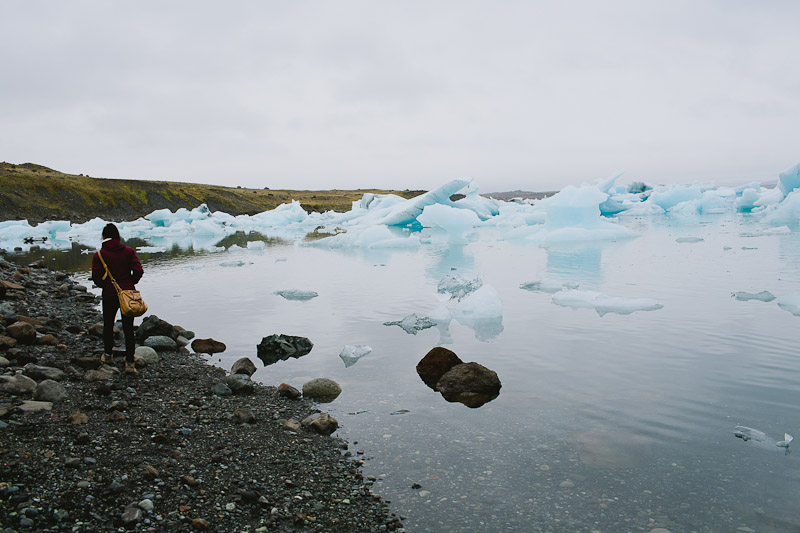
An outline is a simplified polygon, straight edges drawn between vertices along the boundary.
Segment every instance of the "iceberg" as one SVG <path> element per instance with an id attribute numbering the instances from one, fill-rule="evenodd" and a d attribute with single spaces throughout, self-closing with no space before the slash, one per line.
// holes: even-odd
<path id="1" fill-rule="evenodd" d="M 782 309 L 786 311 L 791 313 L 796 316 L 800 316 L 800 292 L 792 292 L 794 293 L 789 293 L 782 296 L 777 299 L 777 305 Z"/>
<path id="2" fill-rule="evenodd" d="M 440 204 L 450 206 L 454 203 L 450 201 L 450 196 L 458 192 L 471 183 L 471 180 L 459 179 L 455 179 L 433 190 L 399 204 L 392 206 L 385 210 L 378 211 L 381 216 L 374 222 L 390 226 L 399 226 L 413 223 L 422 212 L 427 205 Z"/>
<path id="3" fill-rule="evenodd" d="M 504 329 L 502 322 L 503 309 L 502 302 L 496 290 L 490 285 L 484 285 L 454 305 L 452 312 L 452 317 L 461 324 L 472 329 L 477 339 L 483 341 L 490 340 L 498 336 Z"/>
<path id="4" fill-rule="evenodd" d="M 306 243 L 309 246 L 320 247 L 332 249 L 351 248 L 382 249 L 417 249 L 421 245 L 419 237 L 415 236 L 401 237 L 392 232 L 386 225 L 351 228 L 348 232 Z"/>
<path id="5" fill-rule="evenodd" d="M 700 188 L 696 186 L 680 185 L 659 187 L 652 192 L 647 201 L 649 203 L 657 205 L 665 211 L 669 211 L 672 208 L 684 202 L 701 199 L 703 193 Z"/>
<path id="6" fill-rule="evenodd" d="M 372 348 L 367 345 L 345 345 L 339 355 L 344 363 L 346 368 L 352 366 L 362 358 L 372 352 Z"/>
<path id="7" fill-rule="evenodd" d="M 800 187 L 800 163 L 799 163 L 779 173 L 778 180 L 778 189 L 786 196 L 796 189 Z"/>
<path id="8" fill-rule="evenodd" d="M 553 294 L 552 301 L 555 305 L 577 309 L 594 309 L 601 316 L 610 313 L 625 315 L 638 311 L 650 311 L 662 309 L 663 305 L 652 299 L 646 298 L 634 298 L 614 297 L 595 291 L 566 290 Z"/>
<path id="9" fill-rule="evenodd" d="M 473 229 L 476 225 L 480 223 L 480 218 L 472 211 L 439 204 L 424 206 L 423 212 L 417 217 L 417 221 L 424 227 L 431 228 L 440 228 L 446 231 L 450 240 L 454 242 L 463 242 L 465 239 L 465 234 Z"/>
<path id="10" fill-rule="evenodd" d="M 791 192 L 779 203 L 767 207 L 762 211 L 763 215 L 761 221 L 765 224 L 773 226 L 778 226 L 797 225 L 800 220 L 800 190 L 796 190 Z"/>
<path id="11" fill-rule="evenodd" d="M 435 320 L 434 320 L 429 317 L 418 317 L 415 313 L 405 317 L 401 320 L 397 321 L 387 321 L 382 324 L 386 326 L 390 326 L 397 325 L 407 333 L 414 335 L 419 331 L 433 327 L 437 325 Z"/>
<path id="12" fill-rule="evenodd" d="M 288 290 L 280 290 L 275 292 L 274 294 L 278 295 L 288 300 L 301 301 L 307 301 L 312 299 L 318 296 L 318 293 L 314 291 L 308 291 L 293 289 Z"/>

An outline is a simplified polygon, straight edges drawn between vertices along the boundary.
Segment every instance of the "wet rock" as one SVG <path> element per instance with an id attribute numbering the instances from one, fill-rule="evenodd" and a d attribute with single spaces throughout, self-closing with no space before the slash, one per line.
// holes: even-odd
<path id="1" fill-rule="evenodd" d="M 106 421 L 113 422 L 121 421 L 126 420 L 127 417 L 122 413 L 120 411 L 114 410 L 113 410 L 106 415 Z"/>
<path id="2" fill-rule="evenodd" d="M 290 385 L 285 383 L 281 383 L 278 388 L 278 394 L 282 397 L 295 400 L 299 400 L 301 397 L 301 392 L 296 388 Z"/>
<path id="3" fill-rule="evenodd" d="M 88 333 L 91 335 L 102 339 L 103 335 L 103 330 L 104 328 L 103 323 L 99 322 L 94 324 L 88 328 Z M 119 331 L 115 326 L 115 335 Z"/>
<path id="4" fill-rule="evenodd" d="M 149 346 L 140 346 L 136 348 L 134 355 L 134 360 L 138 365 L 141 361 L 142 366 L 159 364 L 160 360 L 160 356 L 156 350 Z"/>
<path id="5" fill-rule="evenodd" d="M 234 374 L 223 378 L 222 382 L 229 387 L 233 394 L 248 394 L 253 392 L 254 388 L 254 384 L 251 380 L 250 377 L 244 374 Z"/>
<path id="6" fill-rule="evenodd" d="M 283 424 L 283 428 L 290 431 L 299 432 L 302 428 L 302 426 L 300 422 L 294 419 L 289 419 Z"/>
<path id="7" fill-rule="evenodd" d="M 68 418 L 68 424 L 75 425 L 84 424 L 88 422 L 88 416 L 85 414 L 80 412 L 76 412 L 71 414 Z"/>
<path id="8" fill-rule="evenodd" d="M 145 465 L 142 470 L 142 476 L 146 479 L 151 481 L 159 477 L 160 473 L 157 469 L 149 465 Z"/>
<path id="9" fill-rule="evenodd" d="M 56 381 L 50 379 L 46 379 L 37 386 L 34 395 L 34 399 L 42 401 L 54 403 L 59 402 L 67 398 L 67 392 L 63 385 L 62 385 Z"/>
<path id="10" fill-rule="evenodd" d="M 36 344 L 41 345 L 57 346 L 59 343 L 58 339 L 54 335 L 50 334 L 46 334 L 36 339 Z"/>
<path id="11" fill-rule="evenodd" d="M 53 406 L 53 402 L 42 401 L 26 400 L 16 407 L 19 411 L 31 413 L 31 412 L 46 411 L 51 411 Z"/>
<path id="12" fill-rule="evenodd" d="M 56 381 L 60 381 L 64 379 L 65 375 L 64 371 L 57 368 L 38 365 L 31 363 L 24 366 L 23 371 L 25 375 L 35 380 L 43 380 L 47 379 Z"/>
<path id="13" fill-rule="evenodd" d="M 269 365 L 281 360 L 286 360 L 290 358 L 298 358 L 309 353 L 313 349 L 313 344 L 308 338 L 296 336 L 291 336 L 280 334 L 274 334 L 270 336 L 262 338 L 262 342 L 257 345 L 257 356 L 261 359 L 265 366 Z"/>
<path id="14" fill-rule="evenodd" d="M 245 423 L 251 424 L 256 422 L 256 418 L 252 410 L 248 408 L 239 408 L 234 410 L 232 420 L 233 418 L 234 423 L 240 424 Z"/>
<path id="15" fill-rule="evenodd" d="M 121 518 L 123 523 L 126 528 L 131 529 L 135 527 L 138 523 L 142 521 L 143 517 L 143 512 L 139 507 L 131 505 L 132 506 L 127 507 L 123 513 Z"/>
<path id="16" fill-rule="evenodd" d="M 180 326 L 176 325 L 174 326 L 179 335 L 189 340 L 193 339 L 195 337 L 195 333 Z"/>
<path id="17" fill-rule="evenodd" d="M 84 375 L 84 380 L 89 381 L 106 381 L 114 378 L 114 377 L 119 371 L 115 368 L 111 367 L 107 365 L 101 365 L 98 369 L 94 370 L 88 370 Z"/>
<path id="18" fill-rule="evenodd" d="M 170 337 L 162 335 L 158 335 L 156 336 L 150 336 L 144 340 L 144 346 L 149 347 L 157 351 L 175 351 L 178 347 L 176 341 Z"/>
<path id="19" fill-rule="evenodd" d="M 36 331 L 34 326 L 26 322 L 18 321 L 6 327 L 6 335 L 14 339 L 21 344 L 32 344 L 36 339 Z"/>
<path id="20" fill-rule="evenodd" d="M 210 338 L 206 339 L 196 339 L 192 341 L 191 346 L 192 350 L 196 353 L 202 353 L 211 354 L 224 352 L 227 346 L 223 343 Z"/>
<path id="21" fill-rule="evenodd" d="M 75 357 L 70 360 L 71 364 L 80 368 L 87 369 L 96 369 L 100 367 L 102 363 L 99 358 L 95 357 L 84 356 L 82 357 Z"/>
<path id="22" fill-rule="evenodd" d="M 303 386 L 303 396 L 321 402 L 328 402 L 332 401 L 338 397 L 342 390 L 339 384 L 336 382 L 327 378 L 316 378 L 306 382 Z"/>
<path id="23" fill-rule="evenodd" d="M 11 337 L 4 335 L 0 335 L 0 350 L 7 350 L 13 348 L 17 345 L 17 340 Z"/>
<path id="24" fill-rule="evenodd" d="M 447 401 L 460 403 L 473 408 L 478 407 L 496 398 L 499 394 L 501 386 L 500 380 L 495 372 L 475 362 L 456 365 L 441 377 L 436 387 Z"/>
<path id="25" fill-rule="evenodd" d="M 319 434 L 328 435 L 332 434 L 338 427 L 338 421 L 328 413 L 317 413 L 308 417 L 302 421 L 302 425 L 308 426 Z"/>
<path id="26" fill-rule="evenodd" d="M 231 374 L 245 374 L 251 377 L 257 370 L 255 365 L 249 358 L 245 357 L 241 358 L 234 363 L 231 369 Z"/>
<path id="27" fill-rule="evenodd" d="M 80 445 L 86 445 L 91 444 L 91 438 L 89 434 L 87 433 L 80 433 L 76 438 L 75 440 L 75 444 Z"/>
<path id="28" fill-rule="evenodd" d="M 189 340 L 182 336 L 180 334 L 175 340 L 179 348 L 183 348 L 189 344 Z"/>
<path id="29" fill-rule="evenodd" d="M 147 315 L 139 326 L 136 331 L 136 339 L 141 345 L 147 338 L 155 336 L 165 336 L 170 338 L 173 340 L 177 339 L 180 333 L 174 326 L 154 315 Z"/>
<path id="30" fill-rule="evenodd" d="M 0 392 L 16 395 L 23 395 L 32 394 L 36 389 L 37 385 L 34 380 L 24 375 L 19 374 L 12 376 L 0 375 Z"/>
<path id="31" fill-rule="evenodd" d="M 202 518 L 194 518 L 191 523 L 193 528 L 197 530 L 209 530 L 211 527 L 210 523 L 206 520 Z"/>
<path id="32" fill-rule="evenodd" d="M 4 357 L 0 356 L 0 368 L 5 368 L 9 366 L 10 364 L 9 360 Z"/>
<path id="33" fill-rule="evenodd" d="M 464 363 L 454 352 L 446 348 L 440 347 L 435 347 L 428 352 L 419 362 L 416 367 L 416 370 L 421 379 L 430 387 L 436 390 L 436 386 L 443 375 L 456 365 Z"/>
<path id="34" fill-rule="evenodd" d="M 234 395 L 232 391 L 229 386 L 224 383 L 217 383 L 211 387 L 211 392 L 219 396 L 225 397 Z"/>

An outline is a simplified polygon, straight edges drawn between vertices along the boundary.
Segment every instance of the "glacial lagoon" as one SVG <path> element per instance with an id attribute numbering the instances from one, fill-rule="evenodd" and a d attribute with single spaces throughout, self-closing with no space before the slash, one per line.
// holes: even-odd
<path id="1" fill-rule="evenodd" d="M 388 500 L 410 531 L 651 531 L 740 531 L 779 532 L 800 530 L 800 453 L 777 445 L 787 433 L 800 436 L 800 358 L 797 295 L 800 290 L 800 233 L 795 226 L 765 225 L 762 216 L 733 208 L 701 212 L 612 217 L 614 237 L 545 242 L 518 236 L 520 230 L 451 219 L 444 233 L 428 229 L 379 226 L 390 233 L 370 242 L 417 238 L 417 244 L 323 246 L 298 228 L 272 232 L 238 231 L 192 243 L 132 237 L 147 272 L 139 285 L 153 314 L 227 344 L 228 349 L 208 361 L 228 369 L 237 358 L 248 356 L 260 367 L 253 378 L 268 384 L 290 383 L 298 387 L 313 377 L 329 377 L 340 383 L 344 391 L 334 402 L 321 406 L 340 421 L 339 435 L 351 442 L 349 452 L 364 461 L 364 475 L 375 479 L 374 490 Z M 498 397 L 478 408 L 448 402 L 420 381 L 415 364 L 434 346 L 446 346 L 466 362 L 477 362 L 497 372 L 503 386 Z M 273 333 L 307 336 L 315 345 L 308 355 L 262 367 L 256 356 L 256 344 Z M 77 280 L 86 283 L 90 247 L 74 243 L 67 247 L 28 249 L 16 256 L 19 262 L 44 257 L 53 266 L 75 271 Z M 492 290 L 476 307 L 463 303 L 478 291 L 473 286 L 457 296 L 438 289 L 451 276 Z M 413 314 L 435 324 L 411 333 L 393 323 Z M 749 441 L 735 436 L 740 426 L 755 430 Z M 346 345 L 371 347 L 353 352 L 339 357 Z"/>

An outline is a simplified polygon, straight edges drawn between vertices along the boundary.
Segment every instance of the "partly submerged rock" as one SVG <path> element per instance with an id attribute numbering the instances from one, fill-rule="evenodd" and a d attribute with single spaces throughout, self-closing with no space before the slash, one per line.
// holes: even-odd
<path id="1" fill-rule="evenodd" d="M 417 363 L 416 370 L 421 379 L 430 387 L 436 390 L 436 386 L 441 377 L 453 367 L 463 362 L 456 354 L 447 348 L 439 347 L 434 347 Z"/>
<path id="2" fill-rule="evenodd" d="M 328 402 L 332 401 L 338 397 L 342 390 L 338 383 L 328 378 L 316 378 L 306 382 L 303 386 L 303 396 L 310 399 L 322 402 Z"/>
<path id="3" fill-rule="evenodd" d="M 252 376 L 257 370 L 255 365 L 249 358 L 245 357 L 241 358 L 234 363 L 231 369 L 231 374 L 244 374 L 248 376 Z"/>
<path id="4" fill-rule="evenodd" d="M 499 394 L 501 386 L 500 380 L 495 372 L 475 362 L 470 362 L 456 365 L 443 375 L 437 384 L 437 388 L 446 400 L 452 402 L 459 402 L 471 408 L 478 407 L 496 398 Z"/>
<path id="5" fill-rule="evenodd" d="M 265 366 L 269 365 L 281 360 L 286 360 L 290 358 L 298 358 L 309 353 L 313 349 L 313 344 L 308 338 L 296 336 L 292 336 L 280 334 L 274 334 L 270 336 L 262 338 L 261 343 L 257 345 L 257 355 L 261 359 Z"/>
<path id="6" fill-rule="evenodd" d="M 281 383 L 278 388 L 278 392 L 279 396 L 287 398 L 296 400 L 301 398 L 301 393 L 298 389 L 293 386 L 286 383 Z"/>
<path id="7" fill-rule="evenodd" d="M 192 341 L 191 346 L 193 351 L 197 353 L 202 353 L 211 354 L 224 352 L 226 349 L 226 345 L 222 342 L 210 338 L 205 339 L 196 339 Z"/>

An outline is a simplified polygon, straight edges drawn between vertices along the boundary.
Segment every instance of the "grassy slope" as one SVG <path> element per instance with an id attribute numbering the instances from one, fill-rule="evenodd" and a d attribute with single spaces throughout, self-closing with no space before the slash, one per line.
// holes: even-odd
<path id="1" fill-rule="evenodd" d="M 167 208 L 173 210 L 183 207 L 192 208 L 205 202 L 213 212 L 219 210 L 235 215 L 253 214 L 274 208 L 291 200 L 298 200 L 307 211 L 350 210 L 352 201 L 362 198 L 364 193 L 393 193 L 410 199 L 425 191 L 356 190 L 304 191 L 237 188 L 177 182 L 106 179 L 66 174 L 38 165 L 28 163 L 16 165 L 0 161 L 0 220 L 27 219 L 32 223 L 47 220 L 67 220 L 81 222 L 97 217 L 115 221 L 132 220 L 158 209 Z"/>

